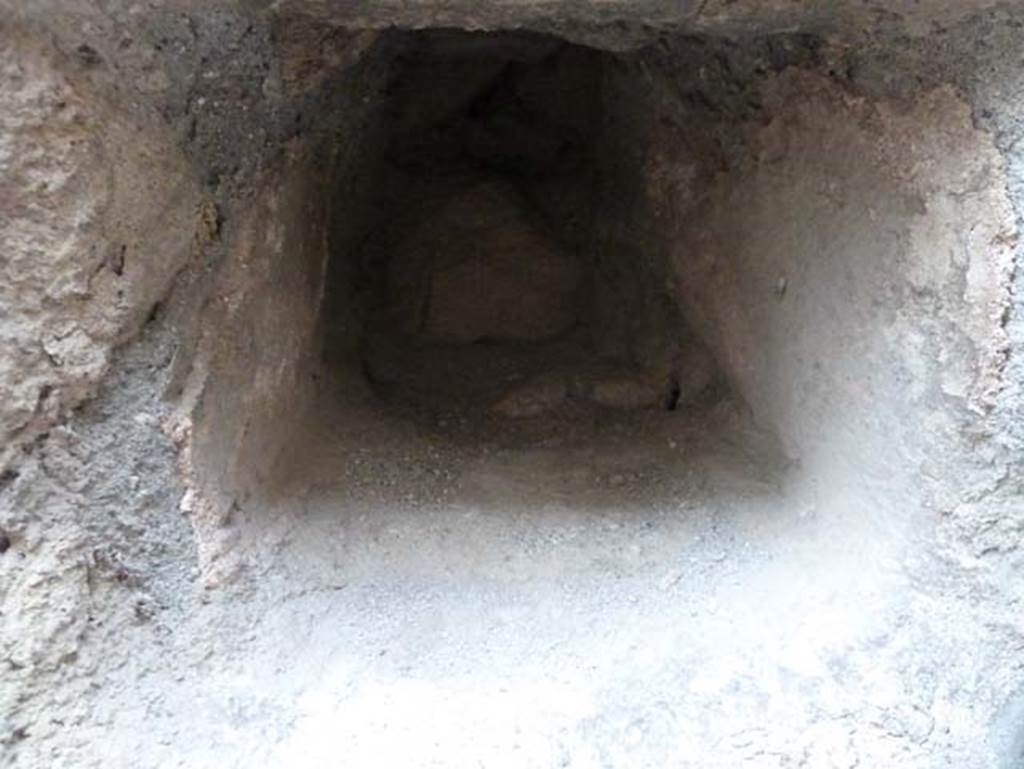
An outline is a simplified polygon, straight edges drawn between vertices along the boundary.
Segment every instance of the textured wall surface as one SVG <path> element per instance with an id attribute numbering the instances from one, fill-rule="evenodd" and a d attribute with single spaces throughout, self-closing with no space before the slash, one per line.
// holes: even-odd
<path id="1" fill-rule="evenodd" d="M 164 126 L 152 121 L 138 124 L 89 81 L 90 57 L 83 52 L 66 57 L 16 29 L 3 37 L 3 122 L 0 141 L 3 270 L 2 329 L 5 354 L 0 364 L 0 438 L 7 449 L 49 425 L 93 391 L 107 369 L 111 347 L 135 335 L 154 305 L 166 295 L 172 280 L 188 261 L 199 192 L 187 162 Z"/>
<path id="2" fill-rule="evenodd" d="M 322 389 L 323 352 L 353 348 L 359 313 L 328 330 L 324 322 L 359 304 L 347 291 L 369 232 L 391 222 L 367 192 L 388 161 L 381 133 L 392 65 L 411 50 L 391 28 L 505 29 L 556 34 L 615 55 L 580 55 L 598 71 L 599 94 L 573 90 L 582 108 L 602 107 L 586 146 L 595 161 L 582 191 L 558 178 L 536 198 L 566 245 L 595 249 L 602 286 L 593 315 L 622 334 L 602 342 L 654 366 L 667 345 L 665 318 L 686 322 L 712 353 L 757 422 L 777 435 L 791 460 L 793 495 L 831 503 L 779 556 L 831 545 L 889 579 L 876 615 L 845 635 L 842 588 L 802 639 L 829 647 L 819 658 L 787 642 L 765 643 L 782 673 L 756 659 L 757 637 L 732 657 L 714 647 L 734 640 L 714 619 L 694 618 L 707 637 L 679 659 L 700 673 L 658 670 L 658 686 L 689 693 L 645 765 L 619 753 L 635 723 L 611 703 L 579 705 L 580 766 L 663 765 L 668 755 L 688 766 L 1018 766 L 1024 755 L 1024 550 L 1024 273 L 1019 229 L 1024 219 L 1024 17 L 1014 5 L 994 2 L 858 3 L 724 2 L 321 2 L 0 2 L 0 703 L 0 764 L 25 767 L 287 765 L 316 712 L 321 671 L 354 665 L 320 617 L 349 623 L 328 588 L 272 583 L 270 567 L 248 564 L 239 541 L 274 541 L 260 557 L 286 552 L 287 539 L 245 509 L 267 484 Z M 814 577 L 788 574 L 774 561 L 720 593 L 815 591 Z M 318 652 L 284 683 L 276 678 L 281 654 L 302 633 L 319 640 Z M 750 727 L 766 716 L 792 721 L 773 736 Z M 333 528 L 312 546 L 318 554 L 350 534 Z M 368 601 L 356 619 L 390 628 Z M 276 636 L 262 638 L 254 629 L 265 615 Z M 620 654 L 644 669 L 647 649 Z M 373 531 L 365 545 L 373 554 L 387 532 Z M 533 40 L 522 48 L 538 58 L 547 48 Z M 410 683 L 409 702 L 431 703 Z M 252 694 L 271 681 L 273 699 Z"/>

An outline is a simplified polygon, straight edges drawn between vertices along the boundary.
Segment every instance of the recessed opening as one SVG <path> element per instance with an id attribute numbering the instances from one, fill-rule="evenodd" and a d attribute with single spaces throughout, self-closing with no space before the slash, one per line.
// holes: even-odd
<path id="1" fill-rule="evenodd" d="M 465 494 L 472 452 L 510 451 L 522 465 L 476 468 L 500 480 L 540 461 L 526 504 L 570 498 L 578 511 L 669 509 L 693 500 L 675 481 L 699 477 L 710 494 L 723 476 L 754 487 L 747 502 L 789 484 L 783 468 L 801 466 L 800 490 L 788 502 L 758 502 L 758 523 L 800 524 L 825 482 L 845 491 L 829 500 L 830 515 L 852 527 L 848 541 L 871 547 L 872 527 L 892 525 L 881 504 L 862 505 L 859 477 L 894 485 L 914 431 L 905 428 L 895 442 L 879 423 L 905 424 L 911 391 L 888 386 L 886 377 L 857 378 L 867 359 L 879 373 L 902 366 L 866 296 L 892 278 L 902 237 L 888 237 L 919 212 L 890 167 L 903 156 L 878 154 L 874 147 L 900 146 L 906 131 L 881 144 L 834 76 L 812 73 L 821 41 L 802 35 L 757 39 L 744 54 L 726 41 L 698 38 L 655 39 L 643 50 L 616 54 L 533 33 L 430 29 L 377 34 L 347 66 L 332 73 L 303 68 L 287 83 L 319 94 L 308 109 L 322 119 L 301 118 L 238 217 L 227 221 L 233 259 L 221 268 L 227 296 L 240 285 L 243 299 L 224 302 L 223 322 L 236 331 L 214 342 L 194 449 L 196 481 L 219 521 L 253 512 L 257 496 L 286 500 L 350 476 L 332 509 L 348 517 L 360 502 L 346 497 L 366 484 L 393 501 L 424 499 L 424 486 L 444 487 L 444 503 L 497 508 L 523 502 L 522 488 L 486 503 Z"/>
<path id="2" fill-rule="evenodd" d="M 718 505 L 759 525 L 796 519 L 775 500 L 788 461 L 768 420 L 757 420 L 719 362 L 722 341 L 694 328 L 678 296 L 674 232 L 655 207 L 650 186 L 653 130 L 675 121 L 652 119 L 641 66 L 625 57 L 541 35 L 428 30 L 385 34 L 341 84 L 340 124 L 326 124 L 313 151 L 290 151 L 240 225 L 237 269 L 256 285 L 245 305 L 228 310 L 245 321 L 212 368 L 195 443 L 197 482 L 223 522 L 264 548 L 267 523 L 291 519 L 296 505 L 352 532 L 435 515 L 445 520 L 467 509 L 558 531 L 581 517 L 597 533 L 607 524 L 626 529 L 697 526 Z M 722 165 L 712 129 L 693 120 L 673 136 L 672 149 L 690 165 L 679 190 L 699 189 Z M 497 546 L 479 531 L 481 552 Z M 680 510 L 703 510 L 683 522 Z M 232 544 L 230 563 L 246 549 Z M 680 536 L 665 532 L 662 548 Z"/>
<path id="3" fill-rule="evenodd" d="M 361 192 L 362 224 L 354 227 L 345 201 L 333 212 L 331 266 L 327 281 L 325 359 L 336 370 L 358 368 L 382 406 L 449 435 L 488 441 L 497 436 L 541 439 L 639 414 L 711 406 L 725 396 L 724 382 L 710 353 L 688 326 L 668 293 L 666 252 L 656 240 L 610 229 L 609 198 L 632 195 L 641 168 L 623 169 L 632 159 L 615 156 L 630 139 L 618 107 L 609 104 L 608 78 L 627 67 L 617 56 L 540 35 L 435 30 L 396 35 L 389 73 L 374 116 L 376 131 Z"/>
<path id="4" fill-rule="evenodd" d="M 478 618 L 532 606 L 499 645 L 528 659 L 534 635 L 555 649 L 564 630 L 575 650 L 614 626 L 664 624 L 659 643 L 705 659 L 734 658 L 762 694 L 779 680 L 757 666 L 762 658 L 800 666 L 806 628 L 823 650 L 870 626 L 877 597 L 887 595 L 921 510 L 911 475 L 932 449 L 921 445 L 935 356 L 904 341 L 920 338 L 920 315 L 907 314 L 903 300 L 945 268 L 930 268 L 932 209 L 921 203 L 922 174 L 939 174 L 930 189 L 977 175 L 989 156 L 952 91 L 883 110 L 816 66 L 819 41 L 805 35 L 755 41 L 748 49 L 698 37 L 659 41 L 631 55 L 595 50 L 539 35 L 428 30 L 382 33 L 355 64 L 322 80 L 321 120 L 287 140 L 237 214 L 223 220 L 229 251 L 203 325 L 219 329 L 199 347 L 204 376 L 189 448 L 203 579 L 214 586 L 252 568 L 267 601 L 322 591 L 375 629 L 410 622 L 421 630 L 399 664 L 448 676 L 450 657 L 430 654 L 440 616 L 465 639 L 467 669 L 490 669 L 492 644 Z M 356 718 L 350 727 L 385 752 L 385 732 Z M 963 224 L 985 220 L 980 205 L 960 212 Z M 357 623 L 348 639 L 361 648 L 373 647 Z M 580 624 L 546 620 L 548 611 L 581 616 Z M 378 693 L 370 686 L 359 695 L 372 711 Z M 839 602 L 852 608 L 822 627 Z M 1003 221 L 992 221 L 986 233 L 1002 238 Z"/>

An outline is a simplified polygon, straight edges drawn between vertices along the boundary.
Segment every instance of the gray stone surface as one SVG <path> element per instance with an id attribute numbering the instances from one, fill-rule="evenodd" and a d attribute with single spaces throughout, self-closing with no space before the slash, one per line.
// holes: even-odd
<path id="1" fill-rule="evenodd" d="M 1018 767 L 1024 759 L 1024 578 L 1024 274 L 1021 264 L 1024 17 L 1014 3 L 582 2 L 46 2 L 0 2 L 0 531 L 0 763 L 6 766 L 371 766 Z M 588 321 L 596 348 L 664 380 L 699 337 L 736 396 L 671 418 L 554 428 L 537 444 L 505 446 L 485 422 L 444 438 L 368 400 L 357 362 L 363 321 L 377 289 L 371 278 L 420 188 L 397 189 L 415 168 L 416 138 L 496 79 L 508 59 L 528 73 L 500 81 L 530 119 L 551 115 L 550 143 L 531 142 L 519 123 L 498 144 L 466 138 L 471 165 L 509 152 L 562 248 L 590 259 Z M 547 32 L 609 52 L 563 50 L 549 37 L 414 40 L 390 27 Z M 479 62 L 470 75 L 456 65 L 439 81 L 407 74 L 426 45 Z M 582 160 L 553 160 L 577 133 Z M 459 423 L 440 405 L 429 418 Z"/>

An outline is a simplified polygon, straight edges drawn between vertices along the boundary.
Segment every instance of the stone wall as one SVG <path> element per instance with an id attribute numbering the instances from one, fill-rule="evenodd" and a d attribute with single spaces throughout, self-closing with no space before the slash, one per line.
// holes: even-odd
<path id="1" fill-rule="evenodd" d="M 385 27 L 550 32 L 615 53 L 595 62 L 602 115 L 587 140 L 593 163 L 584 194 L 556 180 L 535 199 L 566 247 L 593 249 L 600 284 L 593 313 L 608 349 L 655 367 L 676 330 L 706 344 L 757 420 L 778 434 L 794 462 L 832 503 L 825 532 L 896 557 L 907 583 L 906 641 L 942 680 L 930 680 L 933 723 L 960 724 L 957 734 L 911 734 L 907 765 L 932 766 L 925 754 L 963 766 L 1014 766 L 1021 752 L 1021 533 L 1024 529 L 1024 294 L 1021 255 L 1024 21 L 1014 7 L 997 3 L 689 3 L 530 2 L 358 4 L 292 0 L 271 7 L 250 3 L 120 4 L 0 3 L 0 601 L 3 613 L 0 748 L 13 766 L 112 765 L 101 747 L 112 693 L 162 671 L 176 628 L 235 577 L 233 513 L 267 478 L 317 393 L 325 350 L 354 349 L 362 319 L 357 280 L 367 233 L 382 225 L 369 190 L 390 146 L 379 135 L 392 64 L 407 49 Z M 194 671 L 203 663 L 177 645 L 173 663 Z M 344 317 L 342 340 L 330 342 L 325 319 Z"/>

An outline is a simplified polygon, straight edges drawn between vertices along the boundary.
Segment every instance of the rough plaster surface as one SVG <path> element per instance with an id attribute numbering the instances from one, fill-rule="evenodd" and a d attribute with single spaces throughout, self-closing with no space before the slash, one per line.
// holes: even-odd
<path id="1" fill-rule="evenodd" d="M 677 291 L 705 338 L 710 340 L 757 416 L 779 428 L 793 455 L 813 463 L 819 456 L 840 456 L 865 469 L 875 463 L 917 462 L 914 444 L 936 451 L 950 451 L 944 416 L 956 401 L 963 410 L 982 415 L 993 408 L 1001 385 L 1007 344 L 1003 321 L 1009 306 L 1009 279 L 1017 235 L 1002 159 L 989 136 L 974 129 L 969 108 L 949 89 L 939 89 L 902 103 L 876 103 L 845 92 L 826 79 L 789 70 L 762 91 L 763 113 L 744 139 L 753 154 L 740 166 L 721 173 L 687 217 L 685 199 L 659 198 L 677 224 L 671 235 Z M 685 169 L 685 159 L 652 158 L 654 178 L 666 178 L 664 167 Z M 674 144 L 664 141 L 658 150 L 673 153 Z M 934 436 L 921 442 L 922 428 Z M 834 450 L 823 451 L 822 438 Z"/>
<path id="2" fill-rule="evenodd" d="M 310 401 L 319 353 L 316 344 L 326 266 L 326 220 L 328 209 L 324 169 L 330 165 L 296 142 L 277 169 L 265 171 L 258 182 L 261 193 L 249 202 L 246 213 L 222 235 L 231 242 L 201 313 L 192 373 L 182 387 L 185 396 L 176 418 L 168 422 L 168 431 L 188 448 L 183 467 L 192 488 L 182 501 L 182 508 L 204 534 L 199 537 L 201 559 L 211 565 L 231 544 L 224 541 L 222 528 L 238 499 L 266 477 L 282 443 L 288 440 L 288 423 L 304 416 L 303 405 Z M 230 571 L 230 564 L 219 564 L 216 571 Z M 208 459 L 204 462 L 193 462 L 198 455 Z M 208 574 L 208 582 L 219 578 Z"/>
<path id="3" fill-rule="evenodd" d="M 16 4 L 0 24 L 0 529 L 7 544 L 0 556 L 0 763 L 13 766 L 795 766 L 1018 767 L 1024 748 L 1021 534 L 1022 276 L 1017 230 L 1022 216 L 1022 20 L 994 3 L 839 4 L 711 3 L 696 4 L 484 3 L 327 4 Z M 611 345 L 645 361 L 642 340 L 666 331 L 660 314 L 682 313 L 712 351 L 761 427 L 750 427 L 742 405 L 568 432 L 553 444 L 508 445 L 490 435 L 470 443 L 395 417 L 347 379 L 319 369 L 329 251 L 365 237 L 356 220 L 372 221 L 357 184 L 377 126 L 369 105 L 385 94 L 390 45 L 374 30 L 388 25 L 534 29 L 630 53 L 602 72 L 605 108 L 591 228 L 609 277 L 643 259 L 647 277 L 608 295 L 642 297 L 659 285 L 671 307 L 634 314 L 633 331 Z M 767 429 L 780 438 L 792 463 L 780 462 Z"/>
<path id="4" fill-rule="evenodd" d="M 3 250 L 2 331 L 5 354 L 0 364 L 0 396 L 4 403 L 0 423 L 5 462 L 23 434 L 31 437 L 57 420 L 89 394 L 107 370 L 111 347 L 135 335 L 151 308 L 166 295 L 171 281 L 189 258 L 194 221 L 198 211 L 198 190 L 183 157 L 173 149 L 171 136 L 160 124 L 137 126 L 85 82 L 82 61 L 69 62 L 32 39 L 10 34 L 3 38 L 2 130 L 0 134 L 0 173 L 2 181 L 0 246 Z"/>

